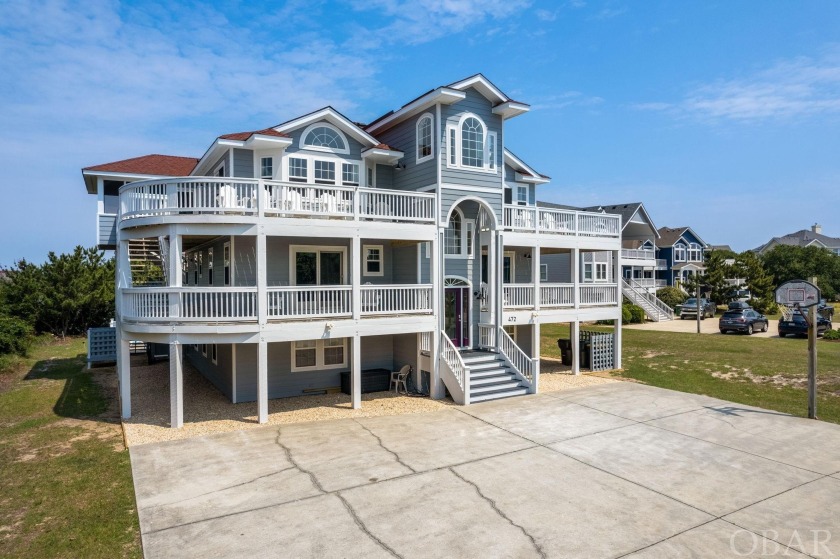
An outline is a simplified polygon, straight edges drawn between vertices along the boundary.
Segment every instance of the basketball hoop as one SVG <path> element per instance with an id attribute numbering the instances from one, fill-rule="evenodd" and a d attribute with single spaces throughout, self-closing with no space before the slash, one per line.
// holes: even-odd
<path id="1" fill-rule="evenodd" d="M 775 299 L 776 303 L 790 307 L 804 309 L 819 304 L 821 297 L 821 291 L 816 285 L 804 280 L 791 280 L 780 285 L 775 291 Z"/>

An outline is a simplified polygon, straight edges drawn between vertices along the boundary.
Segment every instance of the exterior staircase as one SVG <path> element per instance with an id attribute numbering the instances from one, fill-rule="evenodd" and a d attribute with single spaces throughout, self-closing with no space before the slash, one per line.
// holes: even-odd
<path id="1" fill-rule="evenodd" d="M 488 351 L 466 350 L 460 352 L 462 360 L 469 370 L 470 399 L 471 403 L 523 395 L 529 393 L 528 388 L 506 364 L 503 358 L 497 353 Z"/>
<path id="2" fill-rule="evenodd" d="M 624 296 L 634 304 L 642 308 L 649 319 L 655 322 L 673 320 L 674 314 L 672 309 L 653 294 L 647 291 L 647 289 L 640 286 L 632 279 L 628 280 L 626 278 L 622 280 L 622 292 Z"/>
<path id="3" fill-rule="evenodd" d="M 128 251 L 132 277 L 138 279 L 148 276 L 150 270 L 162 276 L 160 280 L 147 280 L 135 281 L 134 286 L 150 287 L 167 285 L 166 251 L 168 247 L 165 238 L 140 238 L 129 240 Z"/>

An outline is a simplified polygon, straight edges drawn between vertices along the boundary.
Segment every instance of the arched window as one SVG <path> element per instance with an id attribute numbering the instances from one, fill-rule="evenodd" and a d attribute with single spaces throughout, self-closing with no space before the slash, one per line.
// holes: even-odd
<path id="1" fill-rule="evenodd" d="M 326 151 L 338 153 L 349 153 L 348 144 L 343 134 L 337 128 L 325 123 L 316 123 L 306 128 L 301 136 L 300 147 L 307 149 L 313 149 L 317 151 Z"/>
<path id="2" fill-rule="evenodd" d="M 688 251 L 688 261 L 697 262 L 702 261 L 702 251 L 700 245 L 696 243 L 690 243 Z"/>
<path id="3" fill-rule="evenodd" d="M 674 260 L 678 262 L 682 262 L 686 261 L 686 246 L 683 244 L 677 244 L 674 248 Z"/>
<path id="4" fill-rule="evenodd" d="M 474 117 L 468 117 L 463 122 L 461 126 L 461 166 L 484 168 L 484 127 L 480 121 Z"/>
<path id="5" fill-rule="evenodd" d="M 445 254 L 450 255 L 458 255 L 462 254 L 462 231 L 463 219 L 460 213 L 456 208 L 452 213 L 449 219 L 448 227 L 445 231 Z"/>
<path id="6" fill-rule="evenodd" d="M 417 122 L 416 134 L 417 146 L 416 162 L 419 163 L 432 158 L 433 150 L 433 136 L 432 132 L 433 124 L 433 120 L 431 114 L 424 114 Z"/>

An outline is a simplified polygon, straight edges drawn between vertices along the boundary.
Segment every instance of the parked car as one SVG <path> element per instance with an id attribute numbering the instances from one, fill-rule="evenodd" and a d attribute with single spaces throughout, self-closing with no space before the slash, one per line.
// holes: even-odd
<path id="1" fill-rule="evenodd" d="M 686 319 L 688 315 L 696 318 L 697 314 L 697 298 L 688 298 L 683 304 L 681 308 L 680 317 L 682 319 Z M 708 317 L 715 317 L 716 307 L 715 303 L 705 298 L 700 298 L 702 310 L 700 318 L 702 320 Z"/>
<path id="2" fill-rule="evenodd" d="M 830 321 L 833 319 L 834 311 L 834 307 L 824 299 L 822 299 L 817 309 L 818 314 L 819 314 Z"/>
<path id="3" fill-rule="evenodd" d="M 767 332 L 769 325 L 769 321 L 766 316 L 750 308 L 744 309 L 731 309 L 724 312 L 719 321 L 719 329 L 722 334 L 732 331 L 737 332 L 743 332 L 750 336 L 754 331 Z"/>
<path id="4" fill-rule="evenodd" d="M 730 298 L 736 301 L 744 302 L 748 302 L 752 297 L 751 293 L 749 289 L 736 289 L 729 293 Z"/>
<path id="5" fill-rule="evenodd" d="M 800 335 L 807 336 L 807 324 L 804 317 L 798 313 L 794 313 L 791 320 L 786 320 L 782 317 L 779 321 L 779 336 L 784 337 L 788 335 Z M 823 316 L 818 315 L 817 330 L 817 335 L 820 336 L 827 330 L 831 329 L 832 325 L 831 321 Z"/>
<path id="6" fill-rule="evenodd" d="M 741 301 L 733 301 L 728 304 L 728 310 L 748 309 L 752 308 L 748 303 Z"/>

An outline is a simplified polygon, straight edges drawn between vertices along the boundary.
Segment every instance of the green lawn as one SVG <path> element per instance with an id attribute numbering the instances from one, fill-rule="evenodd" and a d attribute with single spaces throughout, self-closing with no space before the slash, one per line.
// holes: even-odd
<path id="1" fill-rule="evenodd" d="M 91 373 L 84 369 L 84 339 L 69 339 L 63 342 L 45 341 L 33 349 L 28 359 L 5 359 L 0 374 L 0 557 L 9 558 L 61 557 L 74 558 L 142 557 L 128 451 L 123 446 L 114 393 L 114 368 L 98 369 Z"/>
<path id="2" fill-rule="evenodd" d="M 807 416 L 807 343 L 806 339 L 752 338 L 735 335 L 719 336 L 623 329 L 623 370 L 617 376 L 664 388 L 706 395 L 801 416 Z M 840 343 L 818 340 L 818 418 L 840 424 Z M 560 357 L 556 341 L 559 337 L 569 338 L 569 328 L 564 325 L 542 325 L 542 355 Z M 587 325 L 584 329 L 599 329 Z"/>

